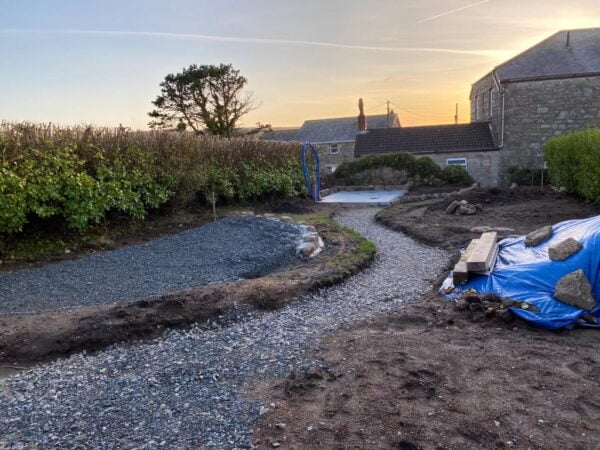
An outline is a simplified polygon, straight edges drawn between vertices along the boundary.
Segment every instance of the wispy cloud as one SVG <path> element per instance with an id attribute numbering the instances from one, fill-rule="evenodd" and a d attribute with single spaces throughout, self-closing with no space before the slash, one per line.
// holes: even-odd
<path id="1" fill-rule="evenodd" d="M 415 52 L 457 54 L 493 57 L 500 50 L 477 50 L 428 47 L 394 47 L 361 45 L 329 42 L 265 38 L 241 37 L 187 33 L 154 32 L 146 31 L 119 31 L 97 30 L 52 30 L 30 29 L 0 29 L 0 34 L 44 34 L 67 35 L 96 35 L 101 36 L 144 37 L 166 39 L 174 39 L 194 41 L 209 41 L 253 44 L 307 46 L 382 52 Z"/>
<path id="2" fill-rule="evenodd" d="M 489 2 L 491 0 L 485 0 L 475 3 L 469 4 L 465 6 L 448 11 L 429 17 L 423 19 L 417 22 L 418 24 L 430 21 L 462 11 L 468 9 L 484 4 Z"/>

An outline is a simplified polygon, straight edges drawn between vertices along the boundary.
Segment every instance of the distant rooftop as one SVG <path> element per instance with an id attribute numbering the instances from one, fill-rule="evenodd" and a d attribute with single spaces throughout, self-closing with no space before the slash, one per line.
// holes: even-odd
<path id="1" fill-rule="evenodd" d="M 497 67 L 495 70 L 500 80 L 505 81 L 545 78 L 556 78 L 591 75 L 600 75 L 600 28 L 569 30 L 560 31 L 538 44 Z"/>
<path id="2" fill-rule="evenodd" d="M 365 134 L 357 135 L 355 150 L 355 157 L 371 155 L 401 152 L 406 152 L 418 154 L 497 150 L 497 146 L 494 142 L 489 123 L 485 122 L 479 122 L 467 124 L 410 127 L 379 129 L 371 129 Z"/>
<path id="3" fill-rule="evenodd" d="M 289 130 L 283 133 L 275 131 L 267 136 L 266 134 L 264 139 L 273 140 L 306 142 L 317 143 L 354 142 L 358 132 L 358 127 L 357 116 L 352 117 L 309 120 L 305 121 L 301 128 L 295 131 Z M 373 128 L 386 128 L 388 124 L 388 118 L 387 114 L 379 115 L 367 116 L 367 123 L 368 129 Z M 390 127 L 399 127 L 399 122 L 398 117 L 396 113 L 391 113 L 389 118 L 390 122 Z"/>

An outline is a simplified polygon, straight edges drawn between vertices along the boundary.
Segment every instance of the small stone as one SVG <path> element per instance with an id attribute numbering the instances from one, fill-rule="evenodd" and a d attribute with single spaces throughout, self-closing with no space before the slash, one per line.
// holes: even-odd
<path id="1" fill-rule="evenodd" d="M 466 205 L 461 205 L 458 209 L 457 211 L 459 215 L 473 215 L 477 214 L 477 208 L 472 205 L 468 204 Z"/>
<path id="2" fill-rule="evenodd" d="M 590 311 L 594 309 L 597 303 L 592 294 L 592 287 L 582 269 L 580 269 L 561 278 L 555 288 L 554 297 L 562 302 L 584 310 Z"/>
<path id="3" fill-rule="evenodd" d="M 469 306 L 470 311 L 475 312 L 484 310 L 484 306 L 480 303 L 471 303 Z"/>
<path id="4" fill-rule="evenodd" d="M 510 189 L 513 190 L 518 188 L 518 184 L 513 182 L 510 186 Z"/>
<path id="5" fill-rule="evenodd" d="M 286 428 L 286 423 L 284 423 L 280 422 L 280 423 L 275 424 L 275 427 L 278 429 L 282 430 Z"/>
<path id="6" fill-rule="evenodd" d="M 580 251 L 583 247 L 580 242 L 573 238 L 569 238 L 549 248 L 548 253 L 550 259 L 554 261 L 561 261 L 566 259 Z"/>
<path id="7" fill-rule="evenodd" d="M 468 309 L 469 305 L 469 304 L 466 300 L 462 299 L 461 299 L 457 301 L 456 308 L 457 310 L 461 310 L 463 311 Z"/>
<path id="8" fill-rule="evenodd" d="M 538 245 L 548 240 L 552 235 L 553 231 L 551 226 L 545 226 L 530 233 L 526 235 L 525 240 L 525 245 L 528 247 L 533 247 Z"/>
<path id="9" fill-rule="evenodd" d="M 593 325 L 597 325 L 598 323 L 598 321 L 596 317 L 590 314 L 588 314 L 581 317 L 581 319 L 585 322 Z"/>
<path id="10" fill-rule="evenodd" d="M 454 214 L 455 211 L 459 208 L 460 204 L 461 203 L 455 200 L 447 207 L 446 212 L 448 214 Z"/>
<path id="11" fill-rule="evenodd" d="M 277 448 L 281 447 L 281 443 L 276 441 L 271 444 L 271 445 L 273 448 Z"/>
<path id="12" fill-rule="evenodd" d="M 315 243 L 311 242 L 304 242 L 297 247 L 297 254 L 303 258 L 308 258 L 312 256 L 314 252 L 318 249 L 318 247 Z"/>
<path id="13" fill-rule="evenodd" d="M 317 245 L 319 244 L 319 234 L 315 232 L 310 232 L 303 236 L 302 238 L 304 242 L 313 243 Z"/>
<path id="14" fill-rule="evenodd" d="M 471 232 L 480 234 L 488 232 L 496 232 L 501 234 L 512 233 L 514 232 L 514 229 L 503 227 L 480 226 L 479 226 L 470 229 Z"/>

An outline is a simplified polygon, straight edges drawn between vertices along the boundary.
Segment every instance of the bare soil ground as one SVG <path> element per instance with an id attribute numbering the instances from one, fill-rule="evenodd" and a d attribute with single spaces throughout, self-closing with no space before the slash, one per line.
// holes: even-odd
<path id="1" fill-rule="evenodd" d="M 578 201 L 568 194 L 554 192 L 549 188 L 542 190 L 538 187 L 520 187 L 514 190 L 504 189 L 477 189 L 457 198 L 450 198 L 443 201 L 430 201 L 397 205 L 380 212 L 377 217 L 380 222 L 393 229 L 404 233 L 423 243 L 452 250 L 460 248 L 479 235 L 470 231 L 472 227 L 487 226 L 510 228 L 515 231 L 503 234 L 524 234 L 546 225 L 550 225 L 567 220 L 594 216 L 600 213 L 600 208 Z M 481 204 L 484 209 L 477 214 L 468 216 L 446 214 L 446 208 L 453 200 L 465 200 L 473 204 Z"/>
<path id="2" fill-rule="evenodd" d="M 600 338 L 598 330 L 575 329 L 550 332 L 536 329 L 508 315 L 503 318 L 487 318 L 483 312 L 457 311 L 453 303 L 442 299 L 435 288 L 417 303 L 407 305 L 402 313 L 352 326 L 327 336 L 317 357 L 322 360 L 322 366 L 256 387 L 256 395 L 269 398 L 276 408 L 264 415 L 255 433 L 255 444 L 260 448 L 334 448 L 463 449 L 498 448 L 540 449 L 594 449 L 600 447 L 597 423 L 600 418 L 600 360 L 597 349 Z M 509 227 L 519 235 L 544 225 L 600 214 L 599 210 L 563 194 L 531 188 L 519 188 L 518 191 L 479 189 L 464 197 L 468 202 L 484 204 L 483 212 L 475 216 L 450 216 L 445 213 L 446 202 L 394 206 L 379 213 L 380 221 L 425 243 L 455 250 L 477 235 L 469 231 L 471 227 L 481 225 Z"/>
<path id="3" fill-rule="evenodd" d="M 441 301 L 436 292 L 431 292 L 418 304 L 408 305 L 403 313 L 339 331 L 324 340 L 325 349 L 321 355 L 323 368 L 295 374 L 270 386 L 259 386 L 259 396 L 269 395 L 276 406 L 274 411 L 264 416 L 256 434 L 255 443 L 261 448 L 271 448 L 274 442 L 282 443 L 282 448 L 355 448 L 444 449 L 453 448 L 592 449 L 600 446 L 597 422 L 600 418 L 600 360 L 597 349 L 600 336 L 596 330 L 577 330 L 552 333 L 531 328 L 521 322 L 505 323 L 497 319 L 484 319 L 482 314 L 457 312 L 450 303 Z"/>
<path id="4" fill-rule="evenodd" d="M 9 369 L 14 365 L 30 364 L 63 356 L 82 350 L 92 351 L 117 343 L 159 336 L 166 328 L 184 327 L 211 319 L 217 319 L 237 310 L 278 308 L 289 301 L 314 289 L 336 283 L 365 267 L 372 261 L 374 250 L 365 240 L 343 229 L 325 216 L 316 215 L 310 222 L 315 225 L 326 245 L 325 250 L 312 260 L 299 264 L 288 270 L 278 272 L 259 278 L 227 283 L 219 283 L 162 296 L 158 299 L 138 301 L 120 305 L 82 308 L 65 312 L 0 316 L 0 368 Z"/>

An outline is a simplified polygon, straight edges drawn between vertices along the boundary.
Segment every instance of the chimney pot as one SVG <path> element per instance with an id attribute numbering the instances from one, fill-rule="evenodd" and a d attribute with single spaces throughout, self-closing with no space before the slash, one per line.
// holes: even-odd
<path id="1" fill-rule="evenodd" d="M 364 112 L 364 103 L 362 98 L 360 98 L 359 101 L 358 105 L 359 109 L 358 122 L 358 131 L 359 133 L 363 133 L 367 131 L 367 118 Z"/>

